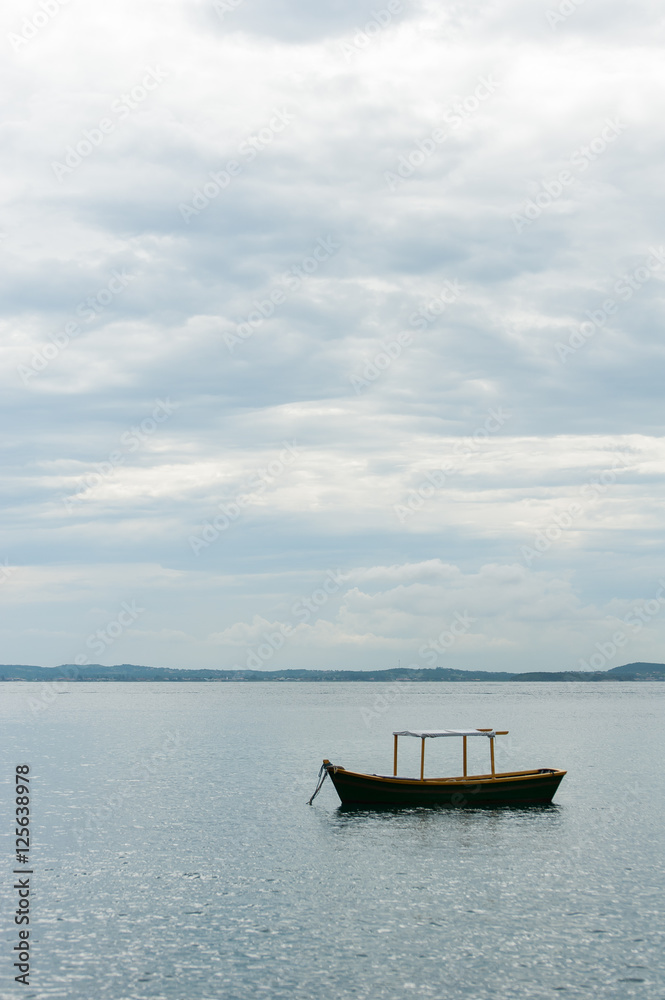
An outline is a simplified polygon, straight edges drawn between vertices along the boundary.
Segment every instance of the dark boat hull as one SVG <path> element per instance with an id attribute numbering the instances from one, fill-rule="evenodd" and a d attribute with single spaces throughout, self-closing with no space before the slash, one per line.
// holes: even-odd
<path id="1" fill-rule="evenodd" d="M 414 779 L 364 774 L 350 771 L 328 763 L 326 768 L 343 805 L 363 808 L 384 807 L 447 806 L 452 807 L 549 805 L 566 771 L 545 769 L 451 779 Z"/>

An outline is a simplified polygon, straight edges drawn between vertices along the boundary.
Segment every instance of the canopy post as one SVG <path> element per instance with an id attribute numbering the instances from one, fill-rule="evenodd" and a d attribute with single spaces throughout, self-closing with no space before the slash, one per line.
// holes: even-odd
<path id="1" fill-rule="evenodd" d="M 495 765 L 494 742 L 494 736 L 490 736 L 490 750 L 491 768 L 491 772 L 493 778 L 495 775 Z"/>
<path id="2" fill-rule="evenodd" d="M 421 764 L 420 781 L 424 780 L 424 769 L 425 747 L 425 737 L 421 737 Z"/>
<path id="3" fill-rule="evenodd" d="M 398 745 L 398 736 L 395 732 L 394 737 L 394 768 L 393 775 L 397 777 L 397 767 Z"/>
<path id="4" fill-rule="evenodd" d="M 467 738 L 466 734 L 463 738 L 463 776 L 466 777 L 467 775 Z"/>

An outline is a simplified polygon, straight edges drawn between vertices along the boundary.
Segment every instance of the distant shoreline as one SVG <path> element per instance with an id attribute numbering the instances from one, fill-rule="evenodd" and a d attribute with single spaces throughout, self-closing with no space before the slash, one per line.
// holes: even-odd
<path id="1" fill-rule="evenodd" d="M 307 683 L 318 682 L 450 682 L 584 682 L 665 681 L 665 664 L 637 662 L 602 671 L 542 671 L 517 673 L 463 670 L 448 668 L 396 668 L 362 671 L 299 669 L 279 671 L 182 669 L 140 666 L 131 664 L 108 666 L 94 664 L 82 666 L 66 664 L 52 668 L 26 665 L 0 665 L 0 681 L 47 682 L 246 682 L 258 681 L 281 682 L 287 681 Z"/>

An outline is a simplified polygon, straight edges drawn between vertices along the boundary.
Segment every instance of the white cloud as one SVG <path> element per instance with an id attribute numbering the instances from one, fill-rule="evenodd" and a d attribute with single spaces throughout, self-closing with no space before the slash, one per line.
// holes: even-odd
<path id="1" fill-rule="evenodd" d="M 651 596 L 661 571 L 663 317 L 665 265 L 620 294 L 660 242 L 662 25 L 656 4 L 581 6 L 561 23 L 548 23 L 548 5 L 405 3 L 378 17 L 385 5 L 345 2 L 326 10 L 295 0 L 231 3 L 226 13 L 207 3 L 66 5 L 35 33 L 25 26 L 32 11 L 2 10 L 3 30 L 18 37 L 1 67 L 4 133 L 0 211 L 2 388 L 9 430 L 2 442 L 4 519 L 0 557 L 18 568 L 0 588 L 15 639 L 6 654 L 19 663 L 71 658 L 66 636 L 88 635 L 90 606 L 109 608 L 140 594 L 148 611 L 121 648 L 124 659 L 196 666 L 250 646 L 335 568 L 346 582 L 278 655 L 309 665 L 385 665 L 386 658 L 411 656 L 464 605 L 479 620 L 454 647 L 463 664 L 531 666 L 547 640 L 547 669 L 574 664 L 596 640 L 609 609 Z M 187 541 L 228 502 L 248 494 L 241 516 L 198 556 Z M 176 400 L 178 411 L 130 451 L 121 438 L 148 417 L 159 397 Z M 288 441 L 297 442 L 298 460 L 259 490 L 247 486 Z M 563 364 L 559 349 L 611 300 L 616 305 Z M 659 659 L 657 619 L 636 636 L 641 657 Z M 252 334 L 230 350 L 229 337 L 253 314 Z M 454 302 L 438 307 L 447 281 L 462 287 Z M 312 255 L 322 239 L 340 245 L 322 261 Z M 505 410 L 510 416 L 487 434 L 488 414 Z M 375 371 L 357 393 L 352 377 Z M 198 190 L 197 215 L 182 217 Z M 532 202 L 527 226 L 513 221 Z M 403 165 L 398 185 L 385 181 Z"/>

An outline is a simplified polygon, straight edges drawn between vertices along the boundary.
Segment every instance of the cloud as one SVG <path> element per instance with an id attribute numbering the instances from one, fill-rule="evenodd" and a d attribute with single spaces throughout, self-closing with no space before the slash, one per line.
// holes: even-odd
<path id="1" fill-rule="evenodd" d="M 459 663 L 531 667 L 547 638 L 546 670 L 574 664 L 598 640 L 614 602 L 650 600 L 660 574 L 663 453 L 661 421 L 664 252 L 659 202 L 662 62 L 656 4 L 579 6 L 559 23 L 553 4 L 339 4 L 324 10 L 293 1 L 174 3 L 62 8 L 38 29 L 27 14 L 3 13 L 9 48 L 2 70 L 5 137 L 0 156 L 5 185 L 0 203 L 2 405 L 8 431 L 2 441 L 4 518 L 0 562 L 16 568 L 0 588 L 15 662 L 67 660 L 90 632 L 89 607 L 113 609 L 135 598 L 148 610 L 107 655 L 171 665 L 227 665 L 280 623 L 292 622 L 295 633 L 269 664 L 336 665 L 376 666 L 397 655 L 405 660 L 466 612 L 479 619 L 454 644 Z M 332 570 L 346 581 L 310 621 L 293 621 L 291 606 L 317 589 Z M 642 658 L 659 659 L 657 617 L 635 637 Z M 295 442 L 296 460 L 271 475 L 286 442 Z M 163 422 L 151 416 L 160 399 L 177 405 Z"/>

